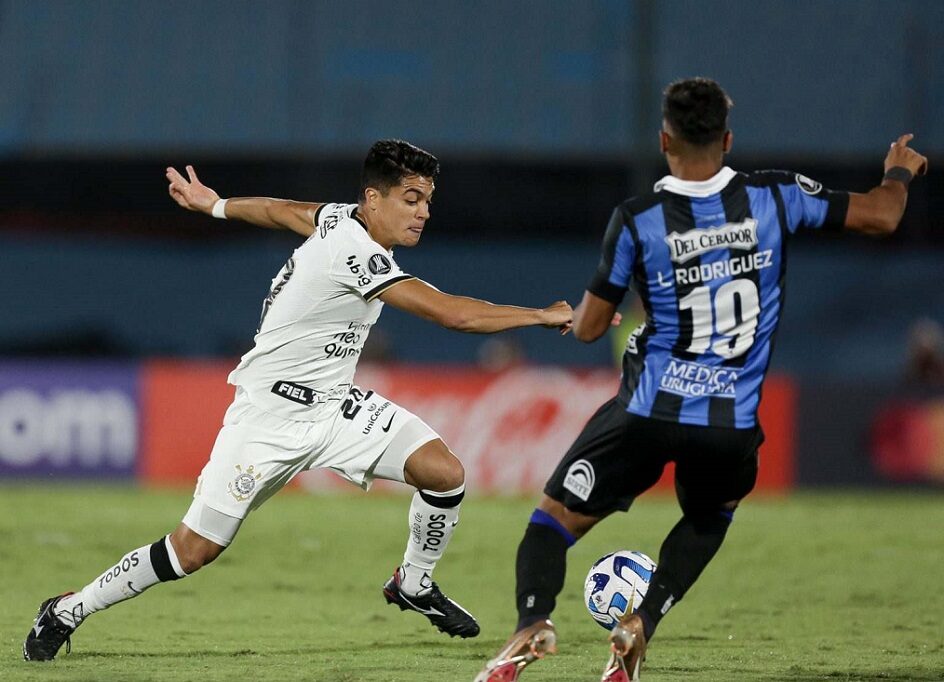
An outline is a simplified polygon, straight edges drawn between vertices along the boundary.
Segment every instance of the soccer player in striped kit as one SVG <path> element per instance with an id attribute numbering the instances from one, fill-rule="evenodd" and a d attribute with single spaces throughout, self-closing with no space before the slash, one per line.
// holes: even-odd
<path id="1" fill-rule="evenodd" d="M 665 91 L 660 145 L 671 171 L 650 192 L 617 206 L 604 235 L 601 259 L 574 317 L 574 335 L 588 343 L 603 336 L 628 288 L 633 287 L 644 305 L 647 321 L 632 333 L 625 349 L 619 393 L 595 413 L 552 474 L 518 549 L 516 594 L 519 619 L 515 634 L 475 678 L 477 682 L 513 682 L 530 662 L 555 649 L 556 635 L 550 616 L 564 582 L 567 549 L 609 513 L 628 510 L 634 498 L 656 483 L 668 461 L 676 462 L 675 485 L 683 516 L 664 540 L 650 587 L 636 614 L 626 614 L 610 635 L 611 653 L 602 677 L 603 682 L 638 680 L 645 650 L 661 618 L 684 596 L 722 544 L 738 503 L 754 487 L 763 434 L 756 415 L 784 300 L 785 246 L 797 229 L 853 231 L 877 235 L 894 232 L 904 211 L 910 180 L 926 171 L 927 159 L 908 147 L 911 135 L 902 135 L 887 152 L 883 182 L 865 194 L 831 191 L 801 174 L 778 171 L 739 173 L 722 163 L 733 142 L 726 120 L 732 101 L 718 84 L 700 77 L 671 83 Z"/>

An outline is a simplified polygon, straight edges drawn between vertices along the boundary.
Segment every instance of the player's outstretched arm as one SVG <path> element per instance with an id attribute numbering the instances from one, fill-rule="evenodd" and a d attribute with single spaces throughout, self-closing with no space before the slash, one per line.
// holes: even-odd
<path id="1" fill-rule="evenodd" d="M 892 143 L 884 163 L 885 175 L 880 185 L 875 187 L 867 193 L 850 193 L 849 205 L 845 222 L 846 229 L 867 234 L 880 235 L 889 234 L 895 231 L 905 210 L 909 183 L 914 176 L 923 175 L 927 170 L 927 158 L 907 146 L 914 135 L 905 133 Z"/>
<path id="2" fill-rule="evenodd" d="M 193 167 L 187 164 L 186 169 L 189 179 L 185 179 L 173 166 L 166 169 L 166 177 L 169 182 L 168 190 L 171 197 L 181 206 L 187 209 L 223 218 L 236 219 L 267 228 L 289 229 L 306 237 L 314 232 L 314 216 L 321 204 L 260 197 L 231 198 L 223 201 L 216 192 L 200 182 Z"/>
<path id="3" fill-rule="evenodd" d="M 560 329 L 564 334 L 569 329 L 573 312 L 570 305 L 563 301 L 558 301 L 543 309 L 539 309 L 495 304 L 477 299 L 447 294 L 420 280 L 411 279 L 392 286 L 378 296 L 382 301 L 399 309 L 453 330 L 469 333 L 493 333 L 520 327 L 541 326 Z"/>

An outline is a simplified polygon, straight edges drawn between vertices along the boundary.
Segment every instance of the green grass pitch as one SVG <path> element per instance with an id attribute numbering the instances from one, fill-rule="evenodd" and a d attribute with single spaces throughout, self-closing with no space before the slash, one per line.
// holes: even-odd
<path id="1" fill-rule="evenodd" d="M 379 588 L 400 558 L 405 540 L 408 497 L 358 494 L 315 497 L 283 492 L 248 520 L 233 546 L 213 565 L 186 580 L 153 588 L 144 596 L 93 617 L 75 634 L 73 652 L 49 664 L 24 663 L 20 646 L 42 598 L 86 583 L 128 550 L 154 540 L 178 523 L 190 500 L 186 492 L 74 486 L 29 487 L 10 484 L 0 487 L 0 574 L 2 581 L 0 672 L 1 680 L 110 680 L 396 682 L 470 681 L 484 660 L 503 642 L 514 625 L 512 561 L 534 499 L 468 499 L 453 544 L 435 576 L 446 591 L 478 616 L 483 633 L 474 640 L 453 640 L 433 630 L 422 617 L 385 605 Z M 689 681 L 944 680 L 944 496 L 868 493 L 800 494 L 784 499 L 749 498 L 739 511 L 724 547 L 685 600 L 668 615 L 651 645 L 643 677 L 648 682 Z M 560 653 L 528 668 L 524 681 L 596 682 L 606 656 L 606 633 L 589 618 L 582 604 L 582 582 L 591 563 L 607 551 L 629 547 L 657 556 L 660 541 L 679 516 L 672 498 L 646 496 L 628 513 L 609 518 L 570 552 L 568 580 L 555 617 L 559 629 Z"/>

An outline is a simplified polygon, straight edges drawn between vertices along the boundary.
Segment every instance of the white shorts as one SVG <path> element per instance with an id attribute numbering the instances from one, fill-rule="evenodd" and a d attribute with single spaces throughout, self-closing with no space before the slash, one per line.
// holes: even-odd
<path id="1" fill-rule="evenodd" d="M 238 523 L 231 533 L 204 527 L 201 519 L 215 516 L 205 513 L 204 506 L 240 521 L 283 487 L 300 471 L 326 467 L 367 491 L 375 478 L 404 482 L 404 467 L 408 456 L 426 443 L 439 438 L 438 434 L 417 416 L 380 395 L 353 387 L 350 397 L 361 398 L 343 410 L 339 401 L 331 416 L 315 422 L 291 421 L 261 410 L 253 405 L 243 389 L 237 388 L 236 397 L 228 409 L 208 462 L 198 478 L 193 503 L 183 522 L 194 531 L 226 546 L 238 528 Z"/>

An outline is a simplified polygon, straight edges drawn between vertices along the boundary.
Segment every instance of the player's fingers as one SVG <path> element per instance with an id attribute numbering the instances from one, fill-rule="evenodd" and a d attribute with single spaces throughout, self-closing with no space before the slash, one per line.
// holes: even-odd
<path id="1" fill-rule="evenodd" d="M 169 194 L 174 201 L 180 205 L 186 208 L 186 202 L 181 192 L 175 187 L 171 186 L 169 189 Z"/>
<path id="2" fill-rule="evenodd" d="M 908 142 L 914 138 L 914 135 L 910 133 L 906 134 L 902 134 L 893 144 L 893 146 L 907 146 Z"/>
<path id="3" fill-rule="evenodd" d="M 184 181 L 179 182 L 175 180 L 171 180 L 170 184 L 168 186 L 168 190 L 172 197 L 177 198 L 178 196 L 183 197 L 183 190 L 186 185 Z"/>
<path id="4" fill-rule="evenodd" d="M 199 180 L 195 171 L 192 165 L 187 165 L 186 170 L 191 182 L 198 183 Z"/>
<path id="5" fill-rule="evenodd" d="M 181 174 L 173 167 L 168 167 L 166 171 L 166 175 L 167 179 L 174 183 L 184 183 L 185 181 Z"/>

